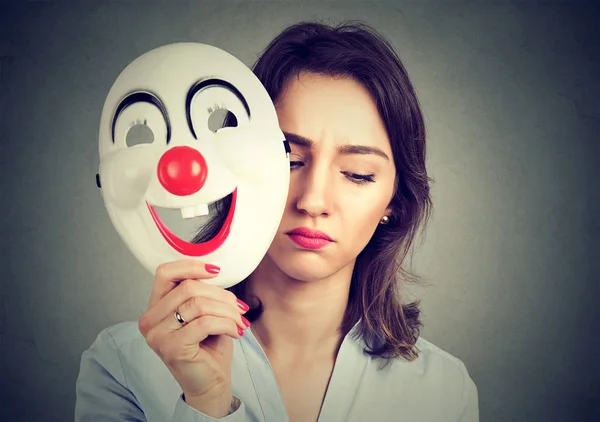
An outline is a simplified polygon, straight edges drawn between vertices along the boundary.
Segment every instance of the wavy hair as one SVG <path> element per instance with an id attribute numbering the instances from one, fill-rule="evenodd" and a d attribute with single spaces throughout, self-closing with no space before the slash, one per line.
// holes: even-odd
<path id="1" fill-rule="evenodd" d="M 403 283 L 418 283 L 422 279 L 408 269 L 408 258 L 420 229 L 426 225 L 432 210 L 429 184 L 432 180 L 427 174 L 425 165 L 426 139 L 424 120 L 417 96 L 403 64 L 391 45 L 385 38 L 368 25 L 353 20 L 333 26 L 318 22 L 300 22 L 285 29 L 265 48 L 252 68 L 276 105 L 289 79 L 305 72 L 335 77 L 349 77 L 360 83 L 370 92 L 385 125 L 390 142 L 396 168 L 395 191 L 390 204 L 392 211 L 389 223 L 378 227 L 369 242 L 357 257 L 353 271 L 347 307 L 340 331 L 346 333 L 360 320 L 357 334 L 366 345 L 365 353 L 385 360 L 400 357 L 410 361 L 417 357 L 419 352 L 415 345 L 421 328 L 419 301 L 403 302 L 400 288 Z M 194 241 L 200 242 L 211 238 L 222 224 L 230 197 L 216 203 L 217 216 L 197 234 Z M 263 309 L 259 298 L 248 298 L 245 280 L 228 289 L 252 306 L 245 316 L 251 321 L 257 320 Z M 232 122 L 225 119 L 225 125 Z"/>

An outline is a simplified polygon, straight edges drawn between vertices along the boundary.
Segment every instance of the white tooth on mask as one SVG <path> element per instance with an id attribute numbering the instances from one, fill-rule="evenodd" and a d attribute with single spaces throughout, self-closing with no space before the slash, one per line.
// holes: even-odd
<path id="1" fill-rule="evenodd" d="M 182 208 L 181 211 L 182 218 L 187 219 L 193 218 L 195 217 L 207 215 L 209 212 L 208 204 L 199 204 L 199 205 Z"/>
<path id="2" fill-rule="evenodd" d="M 200 204 L 195 207 L 195 215 L 198 216 L 204 216 L 209 214 L 209 209 L 208 204 Z"/>
<path id="3" fill-rule="evenodd" d="M 194 213 L 195 207 L 186 207 L 181 209 L 181 214 L 183 219 L 189 219 L 194 217 Z"/>

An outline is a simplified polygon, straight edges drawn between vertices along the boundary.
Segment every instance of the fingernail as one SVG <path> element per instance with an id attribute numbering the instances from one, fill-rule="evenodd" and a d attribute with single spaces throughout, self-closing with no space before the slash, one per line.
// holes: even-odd
<path id="1" fill-rule="evenodd" d="M 217 266 L 212 264 L 205 264 L 205 267 L 206 271 L 212 274 L 218 274 L 220 271 L 220 267 Z"/>
<path id="2" fill-rule="evenodd" d="M 241 316 L 241 319 L 244 324 L 246 328 L 250 326 L 252 324 L 243 316 Z"/>
<path id="3" fill-rule="evenodd" d="M 238 333 L 241 337 L 242 336 L 244 335 L 243 330 L 239 327 L 237 327 Z"/>
<path id="4" fill-rule="evenodd" d="M 240 309 L 245 312 L 249 310 L 249 306 L 244 302 L 239 299 L 237 299 L 237 304 Z"/>

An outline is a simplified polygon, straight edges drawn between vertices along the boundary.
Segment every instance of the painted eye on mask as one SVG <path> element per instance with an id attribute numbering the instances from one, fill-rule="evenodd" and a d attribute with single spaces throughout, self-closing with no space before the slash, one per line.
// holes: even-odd
<path id="1" fill-rule="evenodd" d="M 116 146 L 120 148 L 134 147 L 139 145 L 150 144 L 154 142 L 159 142 L 166 144 L 168 140 L 168 125 L 162 112 L 157 106 L 152 103 L 144 101 L 135 101 L 124 107 L 115 118 L 113 140 Z"/>
<path id="2" fill-rule="evenodd" d="M 194 136 L 201 141 L 208 138 L 212 138 L 217 131 L 225 125 L 231 127 L 239 127 L 248 123 L 250 119 L 246 106 L 235 92 L 230 88 L 224 84 L 220 84 L 216 81 L 201 88 L 194 94 L 189 103 L 189 118 Z M 223 121 L 228 116 L 228 122 Z"/>

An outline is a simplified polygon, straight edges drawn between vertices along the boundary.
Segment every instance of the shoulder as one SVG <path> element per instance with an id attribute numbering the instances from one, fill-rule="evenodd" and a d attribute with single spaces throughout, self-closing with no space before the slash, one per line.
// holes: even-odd
<path id="1" fill-rule="evenodd" d="M 462 360 L 420 336 L 415 344 L 418 351 L 418 357 L 412 362 L 408 362 L 406 366 L 411 367 L 417 377 L 423 380 L 426 385 L 435 385 L 444 390 L 448 395 L 453 396 L 458 400 L 464 399 L 463 395 L 468 393 L 468 390 L 474 387 L 474 383 L 468 371 L 466 366 Z"/>
<path id="2" fill-rule="evenodd" d="M 418 351 L 418 357 L 411 361 L 400 358 L 392 359 L 388 365 L 377 369 L 378 378 L 381 382 L 394 397 L 388 397 L 394 401 L 401 401 L 405 407 L 413 406 L 415 414 L 419 412 L 430 412 L 434 421 L 438 417 L 453 415 L 451 420 L 466 421 L 478 421 L 478 404 L 477 389 L 465 365 L 462 360 L 423 338 L 419 337 L 415 345 Z M 371 359 L 371 363 L 374 367 L 376 360 Z"/>
<path id="3" fill-rule="evenodd" d="M 100 331 L 95 340 L 90 347 L 85 353 L 89 354 L 104 363 L 114 366 L 120 366 L 120 371 L 126 376 L 128 372 L 134 371 L 138 368 L 151 368 L 160 363 L 160 359 L 148 345 L 145 339 L 139 330 L 137 321 L 126 321 L 110 326 Z"/>
<path id="4" fill-rule="evenodd" d="M 93 362 L 94 366 L 102 369 L 108 372 L 116 379 L 122 383 L 127 385 L 126 375 L 127 369 L 136 359 L 132 359 L 133 356 L 150 356 L 149 349 L 144 338 L 139 331 L 137 322 L 130 321 L 116 324 L 112 326 L 102 329 L 97 335 L 90 347 L 83 352 L 82 359 L 83 362 Z"/>
<path id="5" fill-rule="evenodd" d="M 116 324 L 100 331 L 93 343 L 82 355 L 77 385 L 78 401 L 81 408 L 89 407 L 90 397 L 100 403 L 105 402 L 107 406 L 116 406 L 120 403 L 135 403 L 135 407 L 143 409 L 145 414 L 160 415 L 159 419 L 172 412 L 181 392 L 179 386 L 159 357 L 148 345 L 145 339 L 139 331 L 137 322 L 130 321 Z"/>
<path id="6" fill-rule="evenodd" d="M 399 372 L 408 374 L 416 379 L 420 379 L 424 382 L 437 382 L 441 379 L 448 383 L 462 382 L 468 374 L 466 367 L 462 360 L 439 347 L 420 336 L 415 344 L 418 355 L 415 359 L 409 361 L 401 357 L 390 359 L 386 365 L 380 371 L 382 375 L 387 374 L 394 376 Z M 384 363 L 379 359 L 371 359 L 373 365 Z"/>
<path id="7" fill-rule="evenodd" d="M 430 377 L 432 381 L 438 383 L 440 389 L 439 393 L 446 403 L 446 408 L 454 410 L 458 416 L 456 420 L 459 422 L 475 422 L 479 421 L 478 390 L 466 366 L 462 360 L 445 351 L 423 338 L 419 338 L 416 345 L 421 352 L 419 358 L 418 357 L 420 370 L 424 373 L 431 373 Z"/>
<path id="8" fill-rule="evenodd" d="M 90 347 L 84 352 L 84 356 L 92 356 L 105 362 L 113 360 L 121 361 L 131 348 L 144 349 L 147 345 L 144 338 L 139 331 L 137 322 L 130 321 L 119 323 L 101 330 L 97 335 Z"/>
<path id="9" fill-rule="evenodd" d="M 126 321 L 108 327 L 100 331 L 96 339 L 97 343 L 116 349 L 122 349 L 129 346 L 133 343 L 138 343 L 142 342 L 145 343 L 145 340 L 139 330 L 137 321 Z"/>
<path id="10" fill-rule="evenodd" d="M 460 359 L 420 336 L 415 345 L 420 351 L 416 364 L 418 368 L 429 380 L 428 385 L 437 385 L 439 395 L 448 410 L 452 409 L 458 416 L 458 421 L 479 421 L 478 400 L 478 393 L 477 388 L 464 362 Z"/>
<path id="11" fill-rule="evenodd" d="M 453 376 L 455 378 L 461 379 L 467 374 L 467 370 L 463 361 L 457 357 L 444 350 L 420 336 L 415 344 L 419 352 L 419 356 L 415 361 L 417 367 L 424 371 L 440 371 L 445 374 Z"/>

